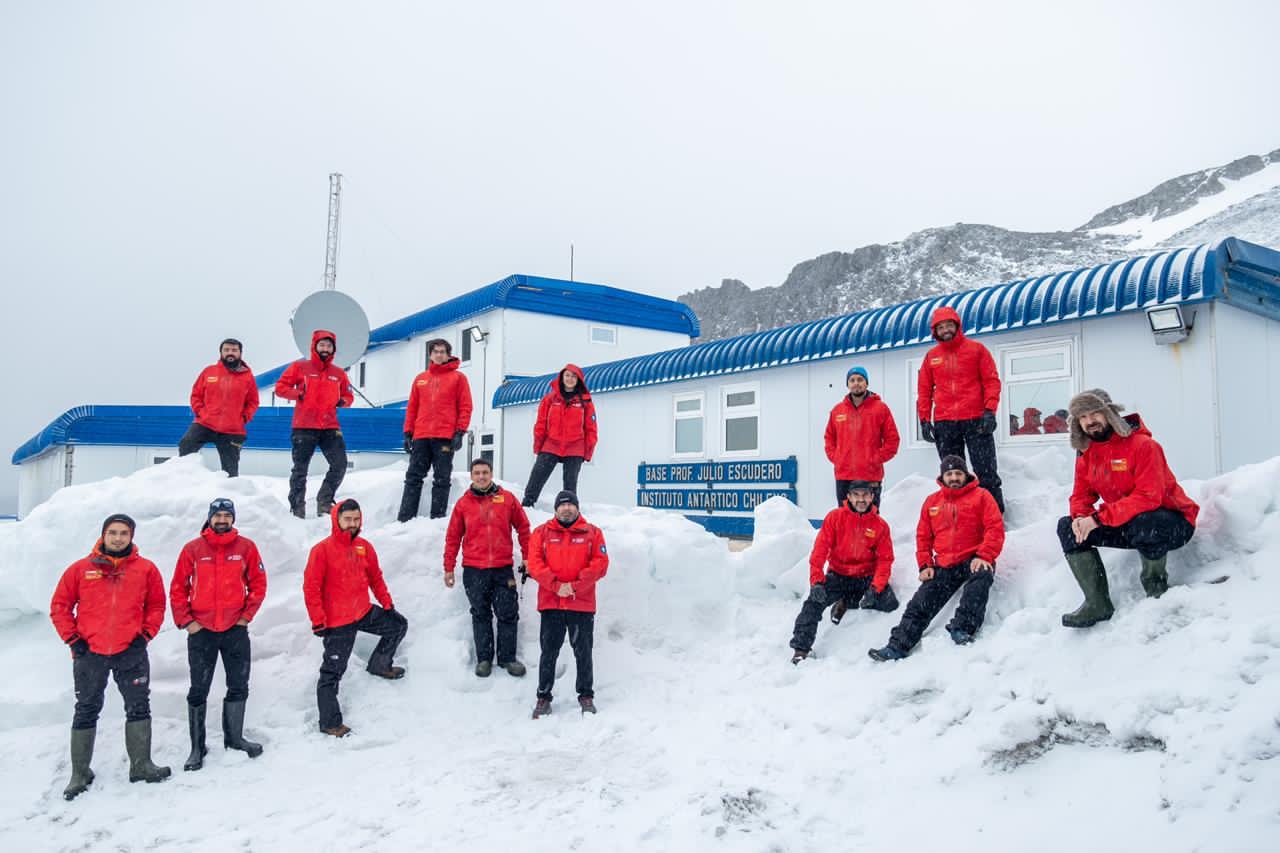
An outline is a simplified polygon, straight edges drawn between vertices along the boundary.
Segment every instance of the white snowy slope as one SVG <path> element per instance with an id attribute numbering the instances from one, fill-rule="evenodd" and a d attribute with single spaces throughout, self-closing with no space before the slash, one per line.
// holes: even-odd
<path id="1" fill-rule="evenodd" d="M 972 647 L 954 647 L 937 621 L 914 655 L 901 663 L 873 664 L 866 656 L 902 614 L 853 613 L 838 627 L 823 623 L 812 660 L 791 667 L 787 642 L 807 581 L 806 555 L 814 534 L 796 508 L 778 499 L 758 509 L 756 543 L 738 554 L 678 516 L 586 503 L 583 514 L 605 529 L 613 564 L 600 586 L 595 658 L 598 717 L 574 711 L 572 656 L 564 650 L 553 716 L 531 722 L 535 678 L 473 677 L 470 623 L 463 590 L 441 584 L 442 521 L 393 522 L 404 465 L 349 475 L 342 493 L 359 497 L 398 607 L 411 621 L 401 658 L 408 677 L 390 684 L 362 672 L 372 638 L 360 640 L 340 696 L 353 736 L 339 742 L 317 733 L 314 691 L 320 644 L 309 632 L 299 587 L 306 550 L 329 526 L 288 516 L 284 480 L 249 477 L 228 481 L 190 456 L 120 479 L 64 490 L 20 523 L 0 527 L 0 729 L 0 850 L 483 850 L 1016 851 L 1276 851 L 1280 837 L 1280 458 L 1186 488 L 1204 507 L 1194 542 L 1169 559 L 1174 587 L 1160 601 L 1141 598 L 1135 554 L 1105 551 L 1118 611 L 1113 621 L 1079 633 L 1059 627 L 1059 615 L 1080 601 L 1052 531 L 1066 504 L 1072 459 L 1057 449 L 1029 461 L 1006 460 L 1010 532 L 985 626 Z M 195 535 L 211 497 L 226 494 L 237 500 L 240 530 L 257 541 L 269 566 L 268 602 L 251 627 L 255 658 L 246 730 L 267 747 L 259 760 L 221 750 L 216 711 L 210 714 L 210 755 L 203 771 L 186 774 L 185 637 L 170 623 L 151 645 L 156 758 L 174 769 L 174 779 L 159 785 L 128 784 L 119 696 L 110 686 L 97 743 L 94 786 L 73 803 L 63 802 L 71 709 L 70 660 L 47 618 L 48 599 L 61 570 L 89 549 L 105 514 L 123 509 L 139 519 L 138 546 L 169 576 L 181 543 Z M 919 502 L 935 485 L 915 477 L 890 488 L 883 501 L 899 555 L 893 582 L 904 602 L 914 590 L 913 533 Z M 532 668 L 538 660 L 533 585 L 522 603 L 521 656 Z M 1196 583 L 1227 573 L 1226 584 Z"/>

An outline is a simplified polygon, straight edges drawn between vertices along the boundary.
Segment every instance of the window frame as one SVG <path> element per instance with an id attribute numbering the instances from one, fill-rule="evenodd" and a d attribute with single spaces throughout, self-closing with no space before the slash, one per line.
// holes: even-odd
<path id="1" fill-rule="evenodd" d="M 470 327 L 460 330 L 459 334 L 458 345 L 460 365 L 465 365 L 471 363 L 473 352 L 473 344 L 471 336 L 468 332 Z"/>
<path id="2" fill-rule="evenodd" d="M 924 360 L 926 353 L 922 353 L 919 357 L 906 360 L 906 371 L 907 391 L 906 398 L 909 402 L 909 418 L 907 430 L 907 446 L 911 449 L 924 449 L 935 448 L 934 444 L 925 441 L 920 435 L 920 419 L 918 413 L 918 376 Z"/>
<path id="3" fill-rule="evenodd" d="M 721 450 L 720 456 L 735 458 L 757 457 L 761 455 L 761 432 L 762 428 L 761 413 L 761 383 L 757 381 L 720 386 L 720 401 L 719 434 Z M 729 450 L 727 433 L 729 421 L 743 418 L 748 416 L 754 417 L 756 421 L 756 445 L 753 449 Z M 749 406 L 728 406 L 728 396 L 742 392 L 750 391 L 754 393 L 754 403 Z"/>
<path id="4" fill-rule="evenodd" d="M 1018 446 L 1036 444 L 1058 444 L 1069 440 L 1070 431 L 1059 433 L 1043 433 L 1031 435 L 1012 435 L 1009 428 L 1009 416 L 1014 413 L 1021 417 L 1021 412 L 1013 413 L 1010 408 L 1013 388 L 1018 385 L 1068 380 L 1068 400 L 1079 392 L 1079 384 L 1081 373 L 1079 340 L 1074 336 L 1069 336 L 1007 345 L 999 348 L 996 353 L 1002 386 L 1000 411 L 998 415 L 996 438 L 1004 446 Z M 1064 367 L 1060 369 L 1035 372 L 1014 378 L 1011 368 L 1011 360 L 1038 351 L 1047 354 L 1051 352 L 1064 352 Z"/>
<path id="5" fill-rule="evenodd" d="M 672 422 L 671 459 L 688 459 L 703 458 L 707 456 L 707 426 L 706 395 L 705 391 L 672 393 Z M 701 419 L 700 446 L 696 451 L 678 451 L 676 444 L 676 421 Z M 699 403 L 699 408 L 696 414 L 686 412 L 682 413 L 678 409 L 678 403 L 696 399 Z"/>

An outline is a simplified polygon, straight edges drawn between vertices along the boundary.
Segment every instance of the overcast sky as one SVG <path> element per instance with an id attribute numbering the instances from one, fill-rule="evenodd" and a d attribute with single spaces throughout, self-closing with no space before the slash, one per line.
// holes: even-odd
<path id="1" fill-rule="evenodd" d="M 899 239 L 915 230 L 964 220 L 1026 230 L 1075 228 L 1097 211 L 1178 174 L 1280 147 L 1274 36 L 1280 29 L 1280 3 L 1257 2 L 1036 3 L 457 2 L 10 2 L 0 7 L 0 270 L 4 340 L 15 364 L 0 437 L 3 456 L 74 404 L 180 402 L 224 335 L 243 338 L 248 363 L 260 372 L 295 356 L 287 320 L 293 306 L 322 283 L 328 172 L 346 174 L 339 286 L 361 301 L 375 326 L 514 272 L 567 277 L 569 243 L 577 244 L 576 277 L 670 297 L 734 276 L 756 287 L 780 283 L 794 264 L 824 252 Z M 16 507 L 16 467 L 0 467 L 0 514 Z"/>

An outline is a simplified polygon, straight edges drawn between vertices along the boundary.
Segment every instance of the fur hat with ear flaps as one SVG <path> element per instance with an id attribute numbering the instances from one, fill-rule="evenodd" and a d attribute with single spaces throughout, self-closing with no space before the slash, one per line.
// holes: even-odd
<path id="1" fill-rule="evenodd" d="M 1089 447 L 1090 439 L 1079 424 L 1079 419 L 1082 415 L 1100 411 L 1104 413 L 1109 425 L 1116 435 L 1126 438 L 1133 430 L 1120 414 L 1125 407 L 1114 403 L 1109 394 L 1104 390 L 1095 388 L 1082 392 L 1071 399 L 1068 409 L 1070 417 L 1070 439 L 1072 447 L 1081 453 Z"/>

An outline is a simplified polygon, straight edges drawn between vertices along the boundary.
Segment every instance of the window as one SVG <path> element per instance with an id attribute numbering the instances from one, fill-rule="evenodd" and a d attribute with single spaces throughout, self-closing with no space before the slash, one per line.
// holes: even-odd
<path id="1" fill-rule="evenodd" d="M 161 464 L 165 462 L 172 457 L 169 456 L 153 456 L 153 464 L 157 465 Z"/>
<path id="2" fill-rule="evenodd" d="M 590 341 L 595 344 L 610 345 L 615 345 L 617 341 L 617 331 L 616 327 L 610 326 L 600 326 L 592 325 L 590 328 Z"/>
<path id="3" fill-rule="evenodd" d="M 1000 428 L 1002 435 L 1012 441 L 1028 441 L 1031 437 L 1069 433 L 1068 403 L 1075 392 L 1074 346 L 1070 340 L 1004 349 L 1001 353 L 1004 388 L 1004 414 Z"/>
<path id="4" fill-rule="evenodd" d="M 493 465 L 494 455 L 495 455 L 494 446 L 494 433 L 490 432 L 480 434 L 480 452 L 479 457 Z"/>
<path id="5" fill-rule="evenodd" d="M 919 372 L 923 363 L 923 358 L 909 359 L 906 364 L 906 378 L 908 385 L 906 399 L 910 401 L 910 410 L 907 414 L 907 419 L 910 425 L 907 437 L 910 444 L 925 447 L 933 447 L 929 443 L 925 442 L 920 433 L 920 419 L 917 412 Z"/>
<path id="6" fill-rule="evenodd" d="M 722 387 L 723 449 L 726 454 L 751 454 L 759 452 L 759 383 Z"/>
<path id="7" fill-rule="evenodd" d="M 472 356 L 472 338 L 469 328 L 463 330 L 460 334 L 460 361 L 464 363 L 469 362 Z"/>
<path id="8" fill-rule="evenodd" d="M 704 396 L 701 392 L 694 394 L 673 395 L 674 440 L 673 451 L 675 456 L 701 456 L 705 453 L 704 434 Z"/>
<path id="9" fill-rule="evenodd" d="M 366 383 L 366 362 L 361 361 L 358 366 L 358 387 L 364 388 Z"/>

